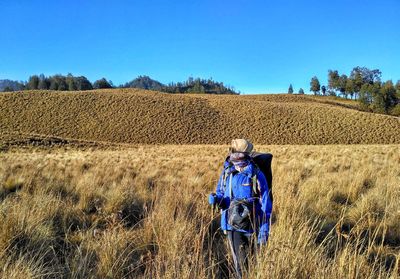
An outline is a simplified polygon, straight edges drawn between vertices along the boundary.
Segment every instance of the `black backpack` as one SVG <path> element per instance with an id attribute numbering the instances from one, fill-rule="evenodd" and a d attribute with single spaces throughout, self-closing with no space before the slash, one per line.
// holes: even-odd
<path id="1" fill-rule="evenodd" d="M 254 152 L 250 154 L 250 155 L 253 160 L 253 161 L 264 175 L 268 184 L 270 198 L 272 203 L 273 201 L 272 186 L 272 166 L 271 168 L 272 163 L 273 155 L 269 153 L 264 153 Z"/>

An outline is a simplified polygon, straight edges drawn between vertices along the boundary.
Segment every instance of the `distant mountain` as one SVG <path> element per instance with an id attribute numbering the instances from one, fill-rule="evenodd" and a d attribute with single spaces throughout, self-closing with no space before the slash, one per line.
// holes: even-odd
<path id="1" fill-rule="evenodd" d="M 147 76 L 140 76 L 125 84 L 123 87 L 130 88 L 136 88 L 149 90 L 162 91 L 165 86 L 165 85 Z"/>
<path id="2" fill-rule="evenodd" d="M 4 80 L 0 80 L 0 92 L 7 91 L 13 91 L 22 90 L 24 87 L 25 86 L 21 83 L 20 82 L 7 79 L 2 79 Z"/>

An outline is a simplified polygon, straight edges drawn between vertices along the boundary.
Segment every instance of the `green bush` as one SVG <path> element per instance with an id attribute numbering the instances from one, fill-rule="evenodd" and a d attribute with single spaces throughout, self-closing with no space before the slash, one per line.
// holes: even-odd
<path id="1" fill-rule="evenodd" d="M 391 115 L 400 117 L 400 104 L 397 104 L 395 107 L 394 106 L 390 112 Z"/>

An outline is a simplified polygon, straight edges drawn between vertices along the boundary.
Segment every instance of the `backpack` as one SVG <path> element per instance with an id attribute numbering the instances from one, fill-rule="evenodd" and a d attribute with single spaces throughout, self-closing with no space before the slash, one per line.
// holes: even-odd
<path id="1" fill-rule="evenodd" d="M 264 153 L 254 152 L 250 154 L 250 155 L 253 161 L 258 168 L 264 175 L 268 184 L 270 198 L 272 203 L 273 201 L 272 186 L 272 166 L 271 168 L 272 163 L 273 155 L 269 153 Z"/>

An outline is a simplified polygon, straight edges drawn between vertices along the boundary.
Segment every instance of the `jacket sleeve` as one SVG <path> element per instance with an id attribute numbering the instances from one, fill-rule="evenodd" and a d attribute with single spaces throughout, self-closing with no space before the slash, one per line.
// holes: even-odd
<path id="1" fill-rule="evenodd" d="M 219 179 L 218 182 L 216 190 L 217 203 L 220 208 L 225 209 L 226 209 L 228 205 L 227 204 L 229 203 L 224 196 L 225 189 L 224 188 L 224 177 L 225 169 L 223 169 Z"/>
<path id="2" fill-rule="evenodd" d="M 269 222 L 272 211 L 272 202 L 270 196 L 268 184 L 264 175 L 260 170 L 257 175 L 257 179 L 259 184 L 260 195 L 261 213 L 260 228 L 259 226 L 258 241 L 260 243 L 264 243 L 268 240 L 269 230 Z"/>

